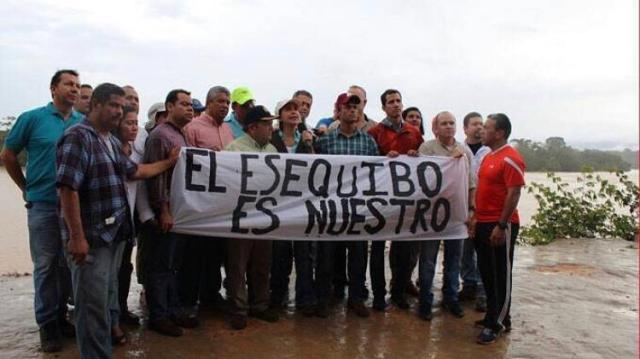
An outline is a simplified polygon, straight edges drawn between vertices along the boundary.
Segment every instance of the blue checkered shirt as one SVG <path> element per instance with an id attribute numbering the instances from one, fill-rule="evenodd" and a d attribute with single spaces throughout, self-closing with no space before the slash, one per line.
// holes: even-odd
<path id="1" fill-rule="evenodd" d="M 377 156 L 379 155 L 378 146 L 371 136 L 359 129 L 352 136 L 348 137 L 342 134 L 339 127 L 337 129 L 317 139 L 314 146 L 316 153 L 325 154 L 348 155 Z"/>
<path id="2" fill-rule="evenodd" d="M 133 176 L 137 170 L 137 165 L 133 162 L 122 152 L 120 141 L 114 136 L 109 136 L 109 140 L 113 150 L 113 154 L 88 120 L 84 120 L 79 124 L 68 129 L 58 143 L 56 152 L 57 166 L 56 187 L 66 186 L 78 193 L 80 204 L 81 219 L 85 237 L 91 246 L 112 242 L 117 239 L 130 239 L 133 227 L 127 199 L 127 191 L 125 185 L 125 180 Z M 61 212 L 62 230 L 62 238 L 68 241 L 69 235 Z"/>

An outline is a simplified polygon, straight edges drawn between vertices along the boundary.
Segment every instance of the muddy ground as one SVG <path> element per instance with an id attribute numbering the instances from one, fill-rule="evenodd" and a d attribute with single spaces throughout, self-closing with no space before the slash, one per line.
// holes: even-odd
<path id="1" fill-rule="evenodd" d="M 433 322 L 422 321 L 415 314 L 416 306 L 415 299 L 410 312 L 391 307 L 387 313 L 373 313 L 369 319 L 362 319 L 346 311 L 343 304 L 336 305 L 329 319 L 307 318 L 290 310 L 278 323 L 270 324 L 250 319 L 248 328 L 243 331 L 233 331 L 225 324 L 222 313 L 214 311 L 202 311 L 200 328 L 189 330 L 180 338 L 163 337 L 142 327 L 128 327 L 130 344 L 114 349 L 114 358 L 395 358 L 634 358 L 638 356 L 638 259 L 637 244 L 618 240 L 563 240 L 544 247 L 518 247 L 516 251 L 512 315 L 513 331 L 491 346 L 478 346 L 474 340 L 479 330 L 473 327 L 473 321 L 481 318 L 482 314 L 475 312 L 471 304 L 465 306 L 466 316 L 458 319 L 437 309 Z M 1 310 L 0 316 L 0 358 L 73 358 L 78 356 L 73 340 L 66 340 L 63 353 L 45 354 L 38 351 L 38 334 L 32 311 L 33 290 L 31 277 L 4 277 L 0 279 Z M 139 286 L 135 285 L 129 299 L 131 309 L 142 315 L 138 300 Z"/>

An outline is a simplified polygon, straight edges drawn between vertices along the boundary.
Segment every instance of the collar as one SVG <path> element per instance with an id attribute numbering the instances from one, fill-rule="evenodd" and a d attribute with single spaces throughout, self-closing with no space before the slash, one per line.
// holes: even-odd
<path id="1" fill-rule="evenodd" d="M 403 121 L 400 121 L 400 123 L 398 127 L 389 117 L 385 117 L 381 122 L 383 125 L 397 132 L 402 132 L 400 131 L 404 128 L 403 124 Z"/>
<path id="2" fill-rule="evenodd" d="M 511 147 L 509 143 L 506 143 L 506 144 L 502 146 L 495 150 L 493 150 L 488 154 L 496 154 L 502 150 L 508 147 Z"/>
<path id="3" fill-rule="evenodd" d="M 362 135 L 362 130 L 359 128 L 357 128 L 355 132 L 350 136 L 348 136 L 344 134 L 340 131 L 340 125 L 338 125 L 338 126 L 334 132 L 336 133 L 336 137 L 339 136 L 341 136 L 347 138 L 353 138 L 359 136 L 361 133 Z"/>
<path id="4" fill-rule="evenodd" d="M 218 127 L 222 125 L 220 124 L 219 124 L 209 115 L 205 112 L 201 112 L 203 113 L 197 119 L 202 118 L 202 120 L 213 126 Z M 226 119 L 222 121 L 226 121 Z"/>
<path id="5" fill-rule="evenodd" d="M 268 142 L 263 146 L 262 146 L 252 137 L 248 134 L 245 133 L 244 137 L 248 138 L 247 139 L 255 148 L 262 149 L 266 148 L 270 143 Z"/>

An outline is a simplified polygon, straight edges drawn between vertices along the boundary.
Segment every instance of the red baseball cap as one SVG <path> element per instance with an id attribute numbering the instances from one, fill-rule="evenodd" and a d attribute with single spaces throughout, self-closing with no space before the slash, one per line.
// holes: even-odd
<path id="1" fill-rule="evenodd" d="M 347 93 L 343 93 L 338 96 L 338 97 L 335 103 L 335 107 L 338 108 L 344 105 L 349 104 L 360 104 L 360 98 L 356 95 L 350 95 Z"/>

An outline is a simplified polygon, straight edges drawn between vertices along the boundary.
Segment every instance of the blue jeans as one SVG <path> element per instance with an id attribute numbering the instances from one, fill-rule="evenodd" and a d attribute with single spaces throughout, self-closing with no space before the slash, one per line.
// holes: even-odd
<path id="1" fill-rule="evenodd" d="M 146 279 L 145 284 L 150 321 L 157 321 L 161 319 L 168 318 L 181 312 L 181 307 L 179 290 L 178 275 L 182 265 L 185 240 L 186 235 L 168 232 L 163 234 L 157 231 L 149 243 L 149 248 Z"/>
<path id="2" fill-rule="evenodd" d="M 467 238 L 463 242 L 463 251 L 461 263 L 461 275 L 463 282 L 463 288 L 476 288 L 478 297 L 484 297 L 485 295 L 484 288 L 477 265 L 477 258 L 475 244 L 472 239 Z"/>
<path id="3" fill-rule="evenodd" d="M 66 305 L 67 299 L 71 293 L 71 284 L 69 270 L 64 260 L 64 250 L 60 234 L 59 219 L 57 213 L 57 207 L 56 203 L 36 202 L 31 202 L 31 208 L 27 209 L 30 252 L 34 268 L 33 277 L 35 291 L 34 302 L 36 323 L 41 327 L 53 321 L 64 318 L 66 314 Z"/>
<path id="4" fill-rule="evenodd" d="M 433 298 L 432 287 L 440 244 L 440 240 L 428 240 L 421 243 L 419 267 L 420 277 L 420 303 L 421 307 L 433 305 Z M 449 302 L 456 302 L 458 297 L 460 266 L 460 261 L 462 249 L 462 240 L 444 240 L 444 277 L 445 283 L 443 283 L 444 289 L 443 300 Z"/>
<path id="5" fill-rule="evenodd" d="M 112 351 L 111 334 L 111 328 L 118 323 L 120 311 L 118 301 L 118 271 L 126 241 L 119 241 L 111 243 L 90 247 L 86 263 L 78 266 L 68 254 L 67 261 L 71 270 L 75 308 L 76 338 L 81 358 L 111 358 Z"/>

